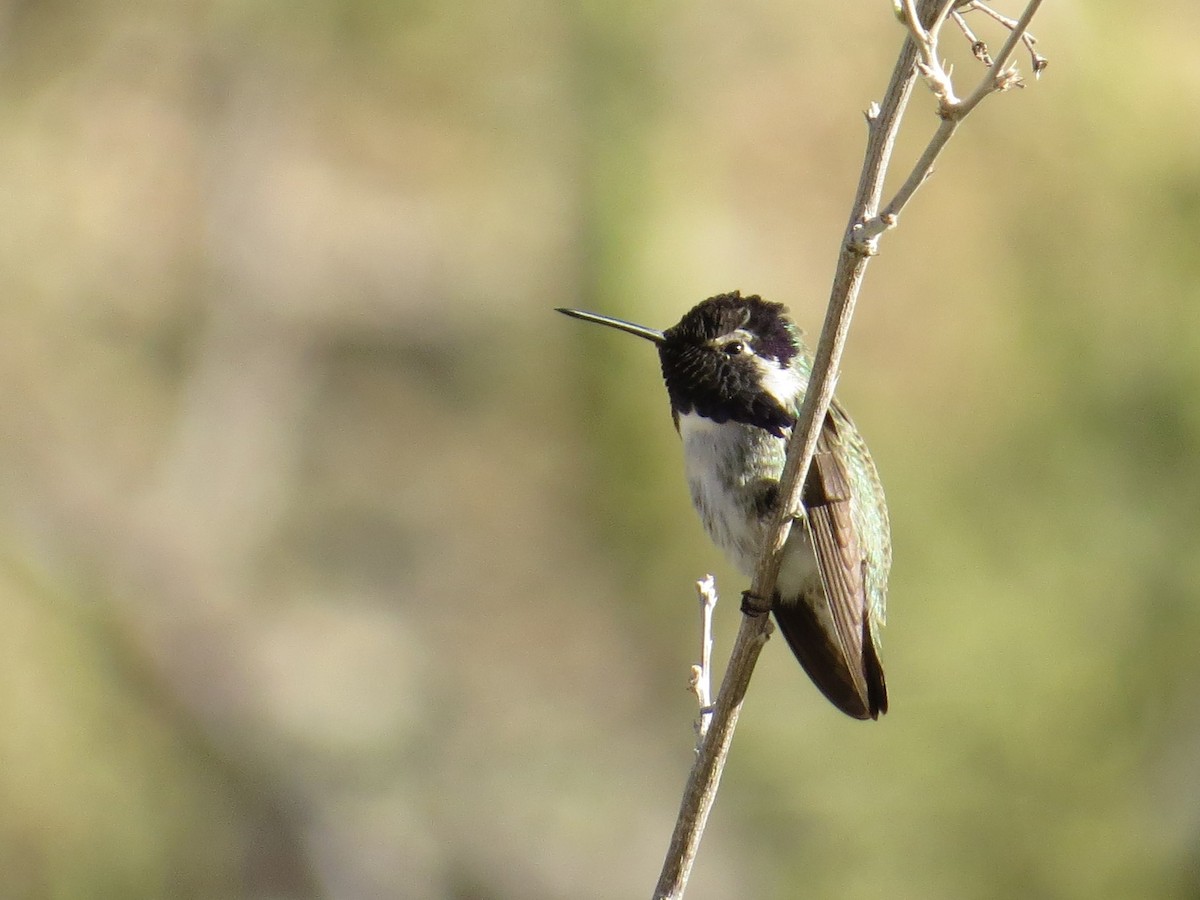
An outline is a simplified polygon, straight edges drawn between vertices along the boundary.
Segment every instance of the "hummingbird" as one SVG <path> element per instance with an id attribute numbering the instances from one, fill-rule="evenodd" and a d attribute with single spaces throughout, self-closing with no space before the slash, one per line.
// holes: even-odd
<path id="1" fill-rule="evenodd" d="M 743 575 L 752 578 L 770 522 L 780 501 L 779 485 L 789 439 L 809 382 L 814 361 L 783 305 L 736 291 L 710 297 L 694 307 L 673 327 L 660 331 L 613 317 L 575 309 L 558 308 L 561 313 L 641 337 L 656 344 L 675 426 L 681 439 L 690 498 L 709 537 Z M 875 719 L 887 711 L 888 697 L 879 653 L 892 551 L 887 508 L 878 472 L 862 438 L 842 406 L 835 399 L 827 415 L 783 555 L 775 593 L 768 603 L 783 637 L 814 684 L 839 710 L 857 719 Z M 745 598 L 743 612 L 754 613 L 753 598 Z"/>

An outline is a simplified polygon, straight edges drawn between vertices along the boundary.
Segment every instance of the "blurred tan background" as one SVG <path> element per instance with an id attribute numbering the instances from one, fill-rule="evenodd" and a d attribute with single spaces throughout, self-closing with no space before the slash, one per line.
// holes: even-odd
<path id="1" fill-rule="evenodd" d="M 861 111 L 880 97 L 902 34 L 888 3 L 478 2 L 42 2 L 0 6 L 0 342 L 0 896 L 16 898 L 612 898 L 650 895 L 690 761 L 694 702 L 683 688 L 698 638 L 692 581 L 712 569 L 722 589 L 717 659 L 729 650 L 741 582 L 711 550 L 690 508 L 655 356 L 644 344 L 555 316 L 553 305 L 588 307 L 666 327 L 703 296 L 737 288 L 784 302 L 816 334 L 865 139 Z M 766 648 L 688 898 L 1192 898 L 1200 896 L 1200 277 L 1200 6 L 1067 1 L 1047 4 L 1034 30 L 1052 64 L 1040 83 L 989 101 L 969 121 L 869 271 L 839 391 L 873 446 L 890 495 L 896 555 L 885 649 L 893 711 L 876 725 L 849 721 L 822 700 L 778 641 Z M 934 127 L 931 99 L 917 91 L 897 175 Z M 980 71 L 955 35 L 946 37 L 963 91 Z"/>

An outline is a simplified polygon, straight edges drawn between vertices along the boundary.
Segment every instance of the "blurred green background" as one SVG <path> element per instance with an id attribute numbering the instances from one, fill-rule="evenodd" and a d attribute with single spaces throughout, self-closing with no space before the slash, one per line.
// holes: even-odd
<path id="1" fill-rule="evenodd" d="M 888 2 L 315 2 L 47 0 L 0 6 L 0 285 L 0 539 L 0 896 L 16 898 L 611 898 L 650 895 L 691 758 L 694 701 L 683 688 L 699 635 L 692 581 L 711 570 L 719 577 L 718 660 L 729 650 L 742 583 L 709 546 L 690 508 L 655 356 L 644 344 L 555 316 L 553 305 L 582 306 L 666 327 L 702 297 L 736 288 L 786 302 L 811 335 L 818 330 L 865 139 L 861 111 L 880 97 L 902 35 Z M 876 725 L 842 718 L 810 685 L 779 640 L 766 647 L 688 898 L 1192 898 L 1200 896 L 1200 165 L 1200 8 L 1191 0 L 1148 4 L 1049 2 L 1034 27 L 1051 65 L 1041 82 L 986 102 L 966 125 L 869 270 L 839 389 L 869 440 L 889 489 L 896 557 L 884 647 L 893 711 Z M 895 172 L 902 173 L 936 123 L 930 96 L 918 88 Z M 945 36 L 963 94 L 980 72 L 958 37 Z"/>

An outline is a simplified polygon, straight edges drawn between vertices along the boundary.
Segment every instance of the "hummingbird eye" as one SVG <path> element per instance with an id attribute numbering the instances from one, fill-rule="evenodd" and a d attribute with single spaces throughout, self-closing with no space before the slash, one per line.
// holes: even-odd
<path id="1" fill-rule="evenodd" d="M 727 343 L 722 347 L 722 351 L 729 356 L 734 356 L 741 355 L 746 349 L 745 344 L 741 341 L 734 340 Z"/>

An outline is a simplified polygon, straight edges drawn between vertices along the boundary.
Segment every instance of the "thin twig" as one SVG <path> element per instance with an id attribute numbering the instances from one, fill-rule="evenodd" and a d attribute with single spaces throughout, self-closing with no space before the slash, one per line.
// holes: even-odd
<path id="1" fill-rule="evenodd" d="M 946 94 L 939 93 L 940 76 L 937 71 L 931 75 L 925 71 L 931 58 L 930 46 L 936 43 L 936 36 L 910 27 L 911 39 L 921 43 L 921 33 L 925 34 L 922 50 L 922 71 L 939 99 L 939 111 L 942 121 L 905 181 L 879 215 L 867 218 L 854 228 L 853 238 L 857 243 L 871 244 L 883 232 L 895 226 L 901 213 L 918 189 L 932 174 L 935 162 L 964 119 L 986 97 L 992 93 L 1006 90 L 1021 83 L 1009 61 L 1042 0 L 1030 0 L 1003 47 L 972 94 L 964 100 L 953 100 L 953 91 Z"/>
<path id="2" fill-rule="evenodd" d="M 903 0 L 910 27 L 881 106 L 868 110 L 868 143 L 862 172 L 844 239 L 808 388 L 791 438 L 779 488 L 779 500 L 751 587 L 752 595 L 771 598 L 795 511 L 801 510 L 801 491 L 833 394 L 849 325 L 868 262 L 877 251 L 877 241 L 916 189 L 914 185 L 899 204 L 894 200 L 882 214 L 878 213 L 885 176 L 902 117 L 917 78 L 924 74 L 925 61 L 935 57 L 928 44 L 929 34 L 920 25 L 914 0 Z M 690 772 L 668 852 L 654 894 L 655 900 L 679 900 L 682 896 L 716 792 L 748 684 L 762 648 L 774 627 L 766 615 L 743 615 L 709 727 Z M 954 119 L 956 124 L 988 94 L 1002 88 L 1011 52 L 1042 0 L 1031 0 L 1017 27 L 989 71 L 986 83 L 962 104 L 967 109 Z M 939 29 L 953 6 L 952 2 L 928 0 L 920 5 L 924 11 L 936 10 L 933 20 Z M 932 167 L 932 158 L 917 182 L 923 181 Z M 884 228 L 865 228 L 871 222 L 883 222 Z"/>
<path id="3" fill-rule="evenodd" d="M 972 54 L 986 66 L 991 66 L 993 62 L 986 43 L 977 36 L 966 21 L 959 8 L 951 11 L 951 18 L 959 28 L 970 43 Z"/>
<path id="4" fill-rule="evenodd" d="M 711 693 L 711 656 L 713 644 L 712 629 L 713 611 L 718 600 L 714 577 L 710 574 L 696 583 L 701 609 L 701 651 L 699 664 L 692 666 L 689 688 L 697 697 L 699 711 L 696 723 L 697 745 L 697 754 L 707 732 L 713 711 Z"/>
<path id="5" fill-rule="evenodd" d="M 1020 80 L 1014 81 L 1015 74 L 1009 65 L 1017 45 L 1025 40 L 1030 22 L 1042 4 L 1043 0 L 1030 0 L 984 78 L 973 93 L 961 104 L 961 108 L 955 111 L 956 117 L 960 121 L 974 109 L 990 93 L 1007 90 Z M 1044 60 L 1040 67 L 1035 62 L 1035 71 L 1039 73 L 1044 66 Z"/>
<path id="6" fill-rule="evenodd" d="M 1031 58 L 1031 66 L 1036 79 L 1048 64 L 1048 60 L 1037 52 L 1035 48 L 1037 40 L 1026 28 L 1021 37 L 1022 42 L 1030 54 Z M 1003 25 L 1011 31 L 1019 27 L 1019 20 L 1015 20 L 1001 14 L 981 2 L 971 2 L 963 8 L 975 10 L 985 14 Z"/>

